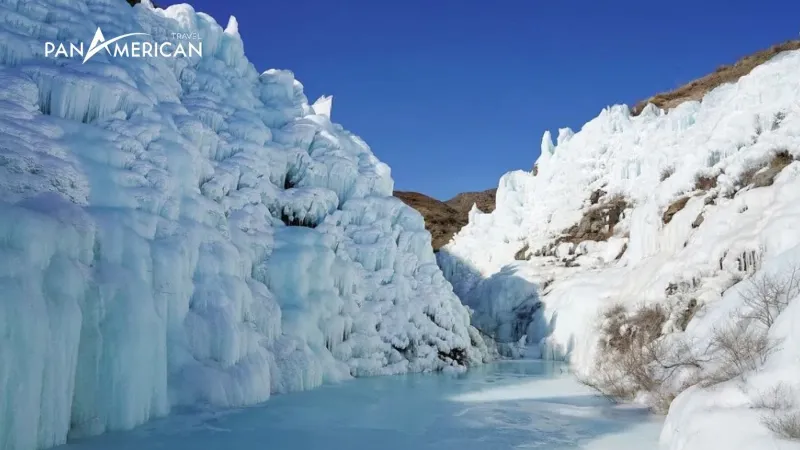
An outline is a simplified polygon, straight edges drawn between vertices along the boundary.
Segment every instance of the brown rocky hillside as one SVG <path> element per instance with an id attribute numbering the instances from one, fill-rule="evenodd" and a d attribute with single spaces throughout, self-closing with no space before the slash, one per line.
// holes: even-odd
<path id="1" fill-rule="evenodd" d="M 455 209 L 460 211 L 464 211 L 468 212 L 471 208 L 473 204 L 477 204 L 477 206 L 481 211 L 486 213 L 491 212 L 495 209 L 496 188 L 479 192 L 470 192 L 460 193 L 451 199 L 446 201 L 445 203 Z"/>
<path id="2" fill-rule="evenodd" d="M 662 109 L 669 109 L 674 108 L 686 101 L 699 100 L 709 91 L 723 84 L 734 82 L 748 74 L 756 67 L 764 63 L 781 52 L 800 49 L 800 40 L 790 40 L 745 57 L 741 59 L 732 65 L 724 65 L 718 68 L 715 72 L 695 80 L 672 91 L 658 94 L 648 99 L 638 103 L 632 108 L 632 115 L 639 115 L 647 104 L 651 103 Z"/>
<path id="3" fill-rule="evenodd" d="M 432 235 L 432 245 L 435 252 L 443 246 L 448 243 L 454 234 L 468 223 L 468 213 L 474 202 L 483 212 L 490 212 L 494 210 L 496 189 L 491 189 L 486 191 L 462 193 L 451 199 L 444 202 L 420 193 L 404 191 L 395 191 L 393 195 L 421 213 L 425 220 L 426 228 Z"/>

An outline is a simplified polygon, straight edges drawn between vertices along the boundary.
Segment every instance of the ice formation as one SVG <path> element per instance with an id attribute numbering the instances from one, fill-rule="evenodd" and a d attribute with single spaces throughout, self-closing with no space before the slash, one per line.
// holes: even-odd
<path id="1" fill-rule="evenodd" d="M 324 116 L 330 119 L 331 117 L 331 113 L 333 97 L 331 96 L 324 96 L 324 95 L 317 99 L 312 106 L 315 114 Z"/>
<path id="2" fill-rule="evenodd" d="M 67 437 L 128 428 L 165 414 L 175 405 L 235 406 L 265 401 L 272 393 L 304 389 L 347 377 L 445 369 L 483 360 L 480 337 L 469 325 L 471 319 L 437 266 L 421 215 L 393 197 L 389 167 L 379 161 L 362 140 L 329 121 L 330 101 L 311 107 L 291 71 L 269 70 L 260 75 L 245 57 L 235 18 L 224 28 L 186 4 L 155 10 L 148 1 L 131 8 L 124 0 L 0 0 L 0 327 L 0 450 L 31 450 L 63 443 Z M 44 41 L 88 42 L 99 26 L 108 37 L 136 31 L 149 32 L 158 43 L 172 39 L 171 32 L 200 34 L 204 56 L 191 58 L 116 58 L 102 51 L 89 60 L 43 58 Z"/>
<path id="3" fill-rule="evenodd" d="M 440 265 L 462 300 L 474 309 L 473 322 L 500 340 L 527 339 L 532 354 L 569 361 L 579 373 L 591 373 L 595 364 L 600 311 L 616 303 L 631 306 L 659 302 L 678 296 L 696 299 L 703 307 L 689 323 L 684 333 L 698 350 L 708 345 L 710 332 L 743 302 L 736 282 L 751 274 L 778 273 L 800 264 L 800 119 L 800 51 L 782 53 L 736 82 L 716 88 L 699 101 L 689 101 L 666 113 L 651 105 L 635 118 L 626 106 L 611 106 L 577 132 L 560 129 L 555 144 L 550 133 L 545 133 L 535 171 L 507 173 L 499 182 L 496 211 L 488 215 L 473 210 L 469 223 L 438 255 Z M 672 405 L 662 437 L 663 446 L 672 450 L 787 448 L 759 422 L 759 411 L 752 409 L 758 392 L 781 380 L 796 388 L 800 344 L 794 323 L 800 303 L 796 298 L 771 329 L 773 337 L 783 339 L 781 350 L 772 356 L 763 370 L 740 385 L 733 381 L 715 390 L 693 388 L 680 395 Z"/>

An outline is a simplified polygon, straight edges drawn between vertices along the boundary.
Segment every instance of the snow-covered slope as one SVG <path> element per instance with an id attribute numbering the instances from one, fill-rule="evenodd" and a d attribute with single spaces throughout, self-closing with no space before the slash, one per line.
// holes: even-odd
<path id="1" fill-rule="evenodd" d="M 651 106 L 633 118 L 626 106 L 611 106 L 577 132 L 560 129 L 556 144 L 546 132 L 534 172 L 510 172 L 500 180 L 495 211 L 491 214 L 471 213 L 470 222 L 438 256 L 440 265 L 463 301 L 475 310 L 474 323 L 499 339 L 511 341 L 527 335 L 528 343 L 545 357 L 568 358 L 579 373 L 588 374 L 595 368 L 600 312 L 614 304 L 633 305 L 697 300 L 701 307 L 684 332 L 699 350 L 715 326 L 726 321 L 743 300 L 735 283 L 751 274 L 779 273 L 800 263 L 800 148 L 800 51 L 783 53 L 733 84 L 721 86 L 706 95 L 702 102 L 686 102 L 667 114 Z M 754 411 L 741 415 L 754 403 L 754 380 L 713 390 L 692 389 L 679 396 L 671 408 L 663 441 L 671 449 L 732 448 L 778 448 Z M 782 349 L 769 359 L 775 377 L 796 383 L 799 342 L 791 324 L 800 300 L 794 301 L 770 332 L 783 340 Z M 720 440 L 722 435 L 732 436 L 731 442 Z"/>
<path id="2" fill-rule="evenodd" d="M 127 428 L 168 413 L 172 405 L 244 405 L 266 400 L 271 393 L 305 389 L 345 377 L 445 369 L 483 360 L 482 340 L 469 325 L 469 316 L 437 266 L 421 215 L 393 197 L 390 171 L 360 139 L 329 120 L 330 110 L 311 108 L 292 72 L 272 70 L 259 74 L 246 58 L 234 18 L 225 29 L 185 4 L 154 11 L 147 2 L 132 8 L 123 0 L 0 0 L 0 450 L 27 450 L 61 444 L 67 436 Z M 107 38 L 129 32 L 147 32 L 161 43 L 177 32 L 200 34 L 203 58 L 115 58 L 102 51 L 83 65 L 80 58 L 43 58 L 44 41 L 89 42 L 99 25 Z"/>

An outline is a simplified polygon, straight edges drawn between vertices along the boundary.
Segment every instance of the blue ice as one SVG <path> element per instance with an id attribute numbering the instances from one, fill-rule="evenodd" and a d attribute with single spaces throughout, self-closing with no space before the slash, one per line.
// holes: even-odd
<path id="1" fill-rule="evenodd" d="M 325 386 L 315 390 L 276 396 L 262 405 L 223 411 L 183 411 L 127 432 L 112 433 L 67 444 L 58 450 L 138 450 L 142 449 L 243 450 L 247 449 L 360 450 L 451 449 L 466 450 L 543 449 L 644 450 L 657 448 L 661 421 L 639 408 L 615 405 L 576 382 L 561 363 L 525 360 L 493 363 L 461 374 L 409 375 L 364 378 Z"/>

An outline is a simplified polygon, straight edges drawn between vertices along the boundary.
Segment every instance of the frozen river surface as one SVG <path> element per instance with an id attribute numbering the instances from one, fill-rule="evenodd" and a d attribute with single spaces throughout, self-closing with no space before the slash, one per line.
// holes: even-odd
<path id="1" fill-rule="evenodd" d="M 615 406 L 578 383 L 558 364 L 539 361 L 509 361 L 491 364 L 462 374 L 415 375 L 358 379 L 309 391 L 276 396 L 263 405 L 221 412 L 179 412 L 136 429 L 73 442 L 57 449 L 62 450 L 247 450 L 251 449 L 278 450 L 423 450 L 577 449 L 656 450 L 661 421 L 638 408 Z"/>

